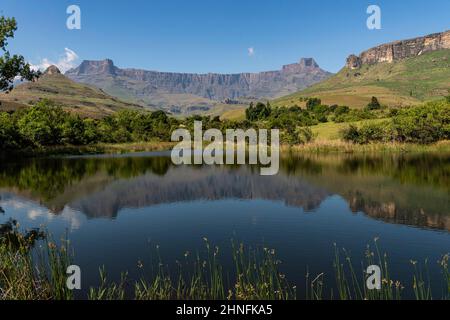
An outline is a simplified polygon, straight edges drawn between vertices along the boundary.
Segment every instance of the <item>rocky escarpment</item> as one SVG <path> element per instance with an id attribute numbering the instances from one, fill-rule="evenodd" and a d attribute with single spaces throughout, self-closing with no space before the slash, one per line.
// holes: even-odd
<path id="1" fill-rule="evenodd" d="M 95 61 L 85 61 L 78 67 L 69 71 L 65 74 L 75 81 L 94 85 L 99 87 L 111 94 L 121 93 L 142 100 L 150 101 L 155 97 L 160 97 L 165 94 L 187 94 L 218 101 L 223 101 L 227 99 L 237 99 L 242 97 L 271 98 L 298 91 L 329 77 L 331 73 L 322 70 L 313 58 L 303 58 L 297 63 L 284 66 L 281 70 L 256 73 L 222 74 L 214 73 L 203 74 L 159 72 L 136 69 L 121 69 L 115 66 L 111 60 Z"/>
<path id="2" fill-rule="evenodd" d="M 450 49 L 450 30 L 440 33 L 431 34 L 423 37 L 393 42 L 381 45 L 363 52 L 359 56 L 351 55 L 347 58 L 347 67 L 351 69 L 357 69 L 364 65 L 370 65 L 383 62 L 387 62 L 389 63 L 407 58 L 418 56 L 428 52 L 444 49 Z"/>

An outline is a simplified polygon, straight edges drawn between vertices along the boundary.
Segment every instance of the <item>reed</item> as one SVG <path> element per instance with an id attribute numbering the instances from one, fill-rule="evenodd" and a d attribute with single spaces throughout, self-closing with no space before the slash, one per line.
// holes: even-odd
<path id="1" fill-rule="evenodd" d="M 297 299 L 298 288 L 290 283 L 281 271 L 281 262 L 277 259 L 275 250 L 268 248 L 251 248 L 232 241 L 232 269 L 225 271 L 221 263 L 221 252 L 219 247 L 211 245 L 208 240 L 204 239 L 205 253 L 192 255 L 186 251 L 183 260 L 177 261 L 174 269 L 162 261 L 158 246 L 156 249 L 156 256 L 149 270 L 140 262 L 137 263 L 143 274 L 138 280 L 129 279 L 128 273 L 122 273 L 119 282 L 110 281 L 104 267 L 100 268 L 100 285 L 89 289 L 87 298 L 91 300 L 123 300 L 127 299 L 148 300 L 290 300 Z M 66 286 L 66 270 L 73 260 L 68 239 L 62 239 L 58 245 L 49 240 L 47 233 L 43 239 L 36 233 L 23 235 L 14 230 L 0 237 L 0 299 L 25 300 L 69 300 L 74 298 L 73 293 Z M 391 274 L 388 255 L 380 251 L 377 238 L 373 246 L 367 246 L 364 259 L 358 267 L 353 263 L 350 253 L 344 249 L 339 249 L 335 244 L 334 269 L 335 286 L 328 282 L 334 289 L 328 291 L 326 280 L 328 275 L 321 273 L 313 277 L 307 270 L 304 296 L 306 300 L 338 299 L 343 300 L 401 300 L 405 285 L 394 279 Z M 442 296 L 433 298 L 427 260 L 423 265 L 412 260 L 412 280 L 410 286 L 416 300 L 450 299 L 450 285 L 449 254 L 445 254 L 439 262 L 442 273 Z M 378 265 L 381 270 L 381 290 L 368 290 L 366 284 L 368 275 L 363 272 L 370 265 Z"/>
<path id="2" fill-rule="evenodd" d="M 67 289 L 66 282 L 66 272 L 67 268 L 70 264 L 71 258 L 68 252 L 68 243 L 64 241 L 58 246 L 48 240 L 48 239 L 41 241 L 41 247 L 33 249 L 34 244 L 40 235 L 36 233 L 21 234 L 15 229 L 0 237 L 0 300 L 43 300 L 56 299 L 61 300 L 72 299 L 73 295 L 71 290 Z"/>

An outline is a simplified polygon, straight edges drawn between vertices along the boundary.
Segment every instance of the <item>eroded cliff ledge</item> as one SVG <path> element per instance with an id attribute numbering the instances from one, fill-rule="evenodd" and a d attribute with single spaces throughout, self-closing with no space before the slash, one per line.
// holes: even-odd
<path id="1" fill-rule="evenodd" d="M 440 33 L 436 33 L 425 36 L 412 39 L 397 41 L 375 47 L 363 52 L 358 56 L 352 54 L 348 57 L 346 66 L 351 69 L 358 69 L 363 65 L 370 65 L 383 62 L 387 62 L 389 63 L 411 57 L 418 56 L 425 53 L 438 50 L 446 49 L 450 49 L 450 30 Z"/>

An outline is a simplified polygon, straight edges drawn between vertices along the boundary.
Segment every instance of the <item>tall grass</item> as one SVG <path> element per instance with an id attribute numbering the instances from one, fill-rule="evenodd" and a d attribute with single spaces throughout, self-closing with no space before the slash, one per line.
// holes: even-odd
<path id="1" fill-rule="evenodd" d="M 280 273 L 279 268 L 280 261 L 275 258 L 275 251 L 267 248 L 259 249 L 246 248 L 241 244 L 232 243 L 232 257 L 234 264 L 234 271 L 230 274 L 226 274 L 219 260 L 220 247 L 214 247 L 205 239 L 206 254 L 203 258 L 198 254 L 191 260 L 190 253 L 186 252 L 184 262 L 177 261 L 178 270 L 175 274 L 170 272 L 168 267 L 160 259 L 155 268 L 155 272 L 149 280 L 144 277 L 134 282 L 132 293 L 134 299 L 143 300 L 164 300 L 168 299 L 185 300 L 284 300 L 296 298 L 295 287 L 290 286 L 284 274 Z M 122 280 L 118 283 L 108 283 L 105 270 L 101 268 L 100 272 L 101 284 L 99 288 L 90 288 L 89 299 L 95 300 L 102 299 L 122 299 L 126 296 L 127 286 L 126 274 L 122 274 Z"/>
<path id="2" fill-rule="evenodd" d="M 0 237 L 0 300 L 27 300 L 72 299 L 73 295 L 71 290 L 67 289 L 66 284 L 66 269 L 70 264 L 71 258 L 68 252 L 68 242 L 64 241 L 58 246 L 46 239 L 41 242 L 41 247 L 33 249 L 35 242 L 40 237 L 38 233 L 33 232 L 26 235 L 21 234 L 15 229 Z"/>
<path id="3" fill-rule="evenodd" d="M 277 259 L 275 250 L 267 248 L 250 248 L 232 241 L 232 269 L 225 271 L 221 263 L 220 248 L 210 244 L 208 240 L 204 238 L 205 253 L 192 255 L 188 251 L 184 256 L 184 260 L 176 262 L 176 268 L 172 269 L 162 261 L 158 246 L 156 250 L 157 259 L 152 262 L 150 273 L 140 261 L 137 266 L 142 269 L 143 276 L 136 280 L 129 279 L 128 273 L 122 273 L 119 282 L 110 281 L 104 267 L 100 268 L 100 285 L 89 289 L 87 298 L 93 300 L 122 300 L 126 299 L 149 300 L 166 300 L 170 299 L 185 300 L 295 300 L 300 289 L 290 283 L 281 271 L 281 262 Z M 66 268 L 72 261 L 72 256 L 69 252 L 69 242 L 63 239 L 58 246 L 47 238 L 37 241 L 37 234 L 24 236 L 14 230 L 5 237 L 0 237 L 0 299 L 41 300 L 65 300 L 74 298 L 73 294 L 66 286 Z M 323 273 L 313 276 L 307 271 L 304 297 L 308 300 L 334 299 L 347 300 L 401 300 L 405 285 L 394 279 L 391 274 L 388 256 L 381 253 L 376 239 L 373 248 L 368 246 L 365 253 L 365 259 L 359 266 L 355 266 L 348 251 L 335 246 L 334 266 L 335 289 L 328 291 L 325 280 L 327 275 Z M 411 288 L 415 299 L 421 300 L 440 299 L 450 299 L 450 285 L 449 254 L 445 254 L 439 262 L 442 273 L 442 296 L 433 298 L 427 260 L 423 266 L 412 260 L 412 271 Z M 379 265 L 381 272 L 381 290 L 368 290 L 366 284 L 368 276 L 364 271 L 370 265 Z"/>
<path id="4" fill-rule="evenodd" d="M 398 281 L 392 279 L 389 268 L 388 258 L 387 254 L 381 254 L 376 239 L 373 251 L 369 245 L 365 253 L 365 260 L 361 265 L 360 273 L 357 272 L 350 255 L 345 249 L 340 250 L 335 246 L 335 257 L 333 265 L 335 273 L 337 293 L 337 297 L 342 300 L 400 300 L 402 291 L 405 287 Z M 369 290 L 366 284 L 368 276 L 365 272 L 368 266 L 376 265 L 380 267 L 381 277 L 381 289 L 377 290 Z"/>

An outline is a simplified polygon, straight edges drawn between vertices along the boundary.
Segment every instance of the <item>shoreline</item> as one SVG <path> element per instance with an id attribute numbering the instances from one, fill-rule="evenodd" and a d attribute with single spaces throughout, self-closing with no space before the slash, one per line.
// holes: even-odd
<path id="1" fill-rule="evenodd" d="M 450 153 L 450 140 L 443 140 L 435 143 L 423 145 L 423 144 L 387 142 L 381 143 L 357 144 L 341 141 L 343 140 L 317 140 L 308 144 L 290 146 L 285 144 L 280 146 L 280 152 L 301 152 L 311 154 L 359 154 L 382 153 Z M 5 158 L 17 156 L 34 157 L 39 157 L 71 155 L 79 155 L 120 154 L 146 152 L 161 151 L 169 151 L 179 142 L 138 142 L 134 143 L 108 144 L 100 144 L 80 146 L 56 146 L 44 147 L 40 149 L 32 149 L 8 151 L 0 151 L 0 158 Z"/>

